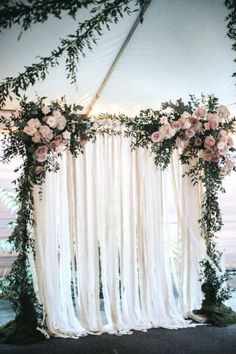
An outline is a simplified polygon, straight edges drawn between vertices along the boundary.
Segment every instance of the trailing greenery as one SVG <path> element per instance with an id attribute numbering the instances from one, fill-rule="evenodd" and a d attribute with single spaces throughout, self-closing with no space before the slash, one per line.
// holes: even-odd
<path id="1" fill-rule="evenodd" d="M 229 11 L 229 13 L 226 18 L 227 24 L 227 36 L 233 41 L 232 48 L 233 51 L 236 52 L 236 0 L 225 0 L 225 5 Z M 236 72 L 234 72 L 232 76 L 235 77 L 236 77 Z M 236 58 L 235 57 L 234 62 L 236 62 Z"/>
<path id="2" fill-rule="evenodd" d="M 182 164 L 188 165 L 188 171 L 183 175 L 189 177 L 194 185 L 201 183 L 203 190 L 200 224 L 201 232 L 206 241 L 207 251 L 207 258 L 201 261 L 201 274 L 202 290 L 205 296 L 202 307 L 198 312 L 207 315 L 208 322 L 217 325 L 225 325 L 231 323 L 236 323 L 236 315 L 231 309 L 224 306 L 223 302 L 231 297 L 232 288 L 225 283 L 230 277 L 229 273 L 222 272 L 221 265 L 222 253 L 218 251 L 214 240 L 223 225 L 221 212 L 218 198 L 220 192 L 225 192 L 222 184 L 224 176 L 235 169 L 235 151 L 231 134 L 236 132 L 235 118 L 230 118 L 226 107 L 218 105 L 218 100 L 213 96 L 203 97 L 198 101 L 194 96 L 190 96 L 190 101 L 186 104 L 180 99 L 176 103 L 168 102 L 164 103 L 160 111 L 147 110 L 142 112 L 133 120 L 129 120 L 126 125 L 128 129 L 126 134 L 133 138 L 132 148 L 150 148 L 154 155 L 155 164 L 163 169 L 168 166 L 173 152 L 177 147 L 179 151 L 179 158 Z"/>
<path id="3" fill-rule="evenodd" d="M 1 2 L 0 7 L 0 28 L 2 29 L 11 28 L 15 24 L 19 25 L 25 31 L 29 29 L 33 24 L 38 23 L 43 23 L 48 20 L 48 16 L 52 15 L 60 20 L 63 11 L 67 11 L 65 13 L 75 19 L 76 15 L 79 10 L 84 7 L 86 8 L 90 5 L 94 5 L 96 3 L 102 3 L 105 1 L 100 1 L 88 0 L 84 1 L 72 0 L 68 0 L 64 1 L 60 0 L 38 0 L 18 1 L 12 1 L 6 0 Z"/>
<path id="4" fill-rule="evenodd" d="M 12 330 L 8 335 L 8 340 L 12 338 L 20 340 L 21 338 L 22 326 L 28 328 L 27 332 L 32 337 L 40 338 L 40 332 L 37 332 L 38 321 L 37 318 L 40 317 L 40 307 L 34 292 L 32 280 L 29 268 L 28 253 L 33 251 L 33 241 L 29 232 L 29 228 L 33 226 L 33 219 L 32 215 L 33 211 L 33 197 L 32 193 L 33 189 L 33 183 L 30 179 L 30 163 L 31 159 L 25 150 L 25 160 L 22 169 L 21 175 L 17 181 L 17 190 L 18 194 L 17 197 L 19 204 L 19 209 L 17 213 L 16 224 L 12 234 L 9 239 L 10 242 L 14 244 L 14 249 L 18 252 L 18 256 L 12 267 L 11 271 L 7 279 L 7 287 L 2 296 L 10 300 L 11 301 L 11 305 L 16 314 L 16 318 L 14 324 L 11 325 Z M 5 152 L 7 159 L 8 151 L 7 153 L 7 146 Z M 5 328 L 2 333 L 5 334 Z"/>
<path id="5" fill-rule="evenodd" d="M 59 44 L 48 56 L 40 57 L 38 61 L 29 66 L 25 66 L 25 70 L 16 77 L 8 77 L 0 83 L 0 106 L 3 105 L 8 97 L 12 98 L 12 94 L 18 96 L 30 86 L 35 84 L 38 81 L 43 81 L 46 77 L 50 68 L 54 67 L 59 65 L 59 60 L 64 54 L 66 58 L 66 65 L 67 77 L 72 83 L 76 83 L 77 71 L 80 57 L 85 55 L 87 49 L 91 50 L 101 35 L 104 28 L 109 29 L 112 24 L 116 24 L 125 14 L 129 15 L 135 11 L 140 10 L 142 15 L 142 9 L 149 0 L 136 0 L 134 8 L 130 6 L 134 2 L 131 0 L 115 0 L 111 1 L 85 1 L 83 6 L 94 4 L 89 10 L 90 18 L 78 24 L 77 30 L 63 39 L 61 39 Z M 15 23 L 21 24 L 23 30 L 28 29 L 34 22 L 43 22 L 47 20 L 50 13 L 59 18 L 62 10 L 68 10 L 69 15 L 74 17 L 78 9 L 83 5 L 80 1 L 76 3 L 73 1 L 63 3 L 59 6 L 59 0 L 46 1 L 46 6 L 43 6 L 44 1 L 30 1 L 29 5 L 25 5 L 21 2 L 16 2 L 7 10 L 6 6 L 0 7 L 0 19 L 1 17 L 0 27 L 9 28 Z"/>
<path id="6" fill-rule="evenodd" d="M 92 128 L 92 124 L 79 113 L 80 107 L 74 105 L 70 106 L 65 103 L 55 102 L 49 107 L 43 105 L 43 100 L 39 99 L 37 103 L 31 102 L 27 102 L 25 98 L 21 103 L 20 108 L 19 115 L 6 119 L 2 117 L 0 121 L 4 123 L 5 127 L 8 131 L 5 135 L 3 146 L 3 162 L 8 163 L 16 156 L 22 157 L 23 163 L 18 169 L 21 175 L 14 182 L 16 186 L 16 197 L 18 208 L 16 216 L 15 226 L 9 240 L 14 246 L 14 250 L 18 253 L 18 257 L 14 263 L 10 273 L 5 280 L 6 286 L 2 297 L 10 300 L 12 307 L 16 314 L 15 322 L 11 324 L 11 329 L 10 333 L 7 325 L 8 340 L 21 340 L 23 335 L 34 337 L 37 339 L 42 336 L 36 329 L 40 326 L 41 312 L 41 308 L 35 295 L 30 270 L 28 258 L 29 253 L 34 253 L 34 240 L 32 234 L 32 230 L 34 226 L 33 211 L 34 206 L 33 193 L 34 184 L 42 184 L 47 171 L 57 171 L 59 168 L 59 159 L 64 149 L 69 149 L 74 157 L 83 152 L 85 142 L 90 139 L 94 139 L 95 130 Z M 43 127 L 40 131 L 42 133 L 41 138 L 34 142 L 32 140 L 32 136 L 28 134 L 33 127 L 33 122 L 38 127 Z M 57 123 L 53 129 L 53 135 L 46 121 Z M 44 159 L 42 152 L 47 149 L 47 159 Z M 48 138 L 47 132 L 50 132 L 50 141 Z M 6 334 L 6 329 L 4 329 L 2 334 Z M 22 324 L 24 330 L 22 333 Z M 54 112 L 55 116 L 51 116 Z"/>

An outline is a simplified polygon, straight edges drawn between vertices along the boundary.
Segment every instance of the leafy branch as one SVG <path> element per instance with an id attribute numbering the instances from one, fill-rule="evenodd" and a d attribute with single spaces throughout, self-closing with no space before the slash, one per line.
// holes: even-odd
<path id="1" fill-rule="evenodd" d="M 80 56 L 85 56 L 85 50 L 87 49 L 92 50 L 93 45 L 97 43 L 98 37 L 102 36 L 102 28 L 106 28 L 110 31 L 110 25 L 118 22 L 125 14 L 129 15 L 140 8 L 142 14 L 142 9 L 147 1 L 145 0 L 137 0 L 133 10 L 129 5 L 133 0 L 114 0 L 113 2 L 107 1 L 101 1 L 101 6 L 92 8 L 90 12 L 93 16 L 89 19 L 79 23 L 78 27 L 74 34 L 70 34 L 67 38 L 60 40 L 60 44 L 53 50 L 51 52 L 49 56 L 39 57 L 40 61 L 24 68 L 26 69 L 16 77 L 7 77 L 0 85 L 0 106 L 3 105 L 8 97 L 12 98 L 10 94 L 14 93 L 18 98 L 20 95 L 20 91 L 25 91 L 29 86 L 34 85 L 37 81 L 45 79 L 48 73 L 50 68 L 54 67 L 59 65 L 59 60 L 64 53 L 66 57 L 66 64 L 67 78 L 71 80 L 72 83 L 76 82 L 76 74 Z M 34 22 L 33 18 L 30 22 Z"/>
<path id="2" fill-rule="evenodd" d="M 236 52 L 236 0 L 225 0 L 225 6 L 228 8 L 229 12 L 225 20 L 227 21 L 227 36 L 233 41 L 232 48 L 233 51 Z M 232 76 L 235 77 L 236 77 L 236 72 L 234 72 Z M 235 57 L 234 62 L 236 62 L 236 58 Z"/>
<path id="3" fill-rule="evenodd" d="M 76 14 L 78 10 L 84 7 L 86 8 L 90 5 L 106 2 L 105 1 L 85 0 L 87 1 L 69 0 L 64 1 L 58 0 L 28 0 L 28 4 L 22 1 L 15 1 L 9 5 L 9 1 L 3 1 L 0 5 L 0 28 L 6 29 L 11 28 L 14 24 L 18 24 L 25 31 L 29 29 L 33 24 L 38 23 L 43 23 L 48 20 L 49 15 L 52 15 L 60 20 L 62 11 L 67 11 L 67 15 L 71 16 L 74 20 Z"/>

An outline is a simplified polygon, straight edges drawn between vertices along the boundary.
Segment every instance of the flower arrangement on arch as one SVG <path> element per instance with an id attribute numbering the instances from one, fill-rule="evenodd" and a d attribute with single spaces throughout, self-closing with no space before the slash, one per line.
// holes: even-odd
<path id="1" fill-rule="evenodd" d="M 64 150 L 68 145 L 70 138 L 70 132 L 66 129 L 67 121 L 60 110 L 51 111 L 49 107 L 46 106 L 42 108 L 42 113 L 46 115 L 42 118 L 43 122 L 42 122 L 37 118 L 31 118 L 27 123 L 23 130 L 23 132 L 31 138 L 32 142 L 39 145 L 35 151 L 35 157 L 38 162 L 43 162 L 47 160 L 47 156 L 49 149 L 57 153 L 58 153 Z"/>
<path id="2" fill-rule="evenodd" d="M 183 154 L 187 156 L 191 154 L 192 157 L 197 155 L 198 153 L 200 158 L 206 161 L 215 163 L 219 165 L 221 174 L 226 175 L 230 173 L 233 168 L 235 168 L 235 161 L 234 154 L 235 150 L 232 135 L 235 131 L 235 118 L 230 119 L 230 113 L 226 106 L 221 105 L 214 111 L 216 112 L 208 111 L 208 106 L 197 106 L 193 113 L 185 110 L 179 117 L 172 113 L 160 117 L 160 125 L 159 129 L 151 134 L 150 139 L 154 144 L 161 144 L 170 139 L 176 148 L 183 150 Z"/>
<path id="3" fill-rule="evenodd" d="M 174 150 L 178 150 L 180 163 L 189 166 L 183 176 L 188 176 L 193 185 L 202 183 L 201 214 L 199 223 L 202 236 L 206 241 L 206 248 L 207 258 L 200 262 L 201 268 L 200 279 L 202 283 L 202 290 L 205 296 L 200 313 L 207 314 L 213 323 L 218 323 L 214 316 L 209 314 L 209 304 L 216 306 L 218 313 L 224 311 L 221 307 L 223 302 L 231 297 L 231 290 L 229 285 L 225 286 L 225 281 L 229 279 L 229 275 L 221 270 L 221 258 L 222 254 L 217 248 L 215 238 L 223 224 L 219 201 L 219 193 L 224 192 L 223 183 L 224 176 L 235 170 L 235 149 L 232 135 L 236 132 L 236 118 L 230 118 L 230 113 L 226 106 L 218 105 L 218 99 L 211 94 L 207 98 L 203 96 L 201 100 L 197 100 L 194 96 L 190 96 L 190 101 L 186 105 L 180 98 L 176 103 L 168 102 L 163 104 L 160 110 L 155 111 L 151 109 L 141 111 L 139 116 L 126 122 L 127 129 L 126 134 L 132 138 L 132 145 L 134 149 L 141 147 L 150 149 L 154 157 L 155 164 L 163 169 L 169 165 Z M 234 312 L 228 309 L 229 313 Z"/>
<path id="4" fill-rule="evenodd" d="M 231 118 L 228 108 L 222 105 L 218 105 L 218 99 L 211 95 L 206 98 L 203 96 L 201 101 L 192 96 L 186 105 L 181 99 L 174 103 L 171 102 L 163 103 L 161 109 L 155 111 L 150 109 L 143 111 L 131 121 L 131 119 L 126 122 L 127 130 L 126 134 L 132 137 L 132 144 L 133 148 L 144 147 L 150 148 L 154 154 L 155 163 L 163 168 L 167 167 L 173 152 L 176 148 L 179 152 L 181 162 L 186 164 L 193 163 L 193 159 L 196 160 L 194 172 L 198 174 L 199 179 L 201 176 L 201 172 L 206 164 L 219 168 L 217 174 L 224 176 L 230 173 L 235 167 L 235 154 L 236 150 L 234 146 L 233 135 L 236 131 L 236 118 Z"/>
<path id="5" fill-rule="evenodd" d="M 43 179 L 47 170 L 51 171 L 55 171 L 59 169 L 58 162 L 58 158 L 64 150 L 68 149 L 76 156 L 79 152 L 83 152 L 84 146 L 88 139 L 94 139 L 94 130 L 91 129 L 93 123 L 88 121 L 80 112 L 82 107 L 74 105 L 68 105 L 62 101 L 53 102 L 49 105 L 45 105 L 42 98 L 36 102 L 27 102 L 26 99 L 21 101 L 19 110 L 9 118 L 1 118 L 1 123 L 7 130 L 5 142 L 6 143 L 9 157 L 13 154 L 23 156 L 27 155 L 31 162 L 31 176 L 34 181 L 40 183 Z"/>

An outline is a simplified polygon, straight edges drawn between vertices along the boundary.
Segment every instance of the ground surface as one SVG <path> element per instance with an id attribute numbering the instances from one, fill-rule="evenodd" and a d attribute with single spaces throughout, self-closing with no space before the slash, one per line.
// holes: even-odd
<path id="1" fill-rule="evenodd" d="M 67 339 L 57 339 L 47 340 L 31 345 L 19 346 L 0 344 L 0 354 L 42 354 L 46 353 L 53 354 L 93 354 L 236 354 L 236 325 L 225 328 L 219 328 L 208 326 L 201 326 L 194 328 L 182 329 L 174 330 L 156 329 L 149 330 L 145 333 L 141 332 L 136 332 L 131 335 L 116 336 L 112 335 L 93 336 L 89 336 L 75 340 Z"/>
<path id="2" fill-rule="evenodd" d="M 146 333 L 142 332 L 135 332 L 131 335 L 118 336 L 105 334 L 101 336 L 89 336 L 75 340 L 71 339 L 63 339 L 59 338 L 47 340 L 33 344 L 20 346 L 12 345 L 0 344 L 0 354 L 95 354 L 236 354 L 236 325 L 223 328 L 219 328 L 211 326 L 199 326 L 192 328 L 173 330 L 166 330 L 161 328 L 148 330 Z M 9 309 L 9 305 L 5 301 L 0 301 L 0 325 L 7 322 L 15 316 Z M 234 293 L 234 297 L 229 301 L 229 305 L 236 311 L 236 293 Z M 236 286 L 236 275 L 231 281 L 232 286 Z"/>

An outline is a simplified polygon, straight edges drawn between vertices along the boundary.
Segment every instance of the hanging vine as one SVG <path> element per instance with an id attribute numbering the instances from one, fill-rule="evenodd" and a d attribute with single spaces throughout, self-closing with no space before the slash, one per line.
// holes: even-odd
<path id="1" fill-rule="evenodd" d="M 11 7 L 0 6 L 0 28 L 9 28 L 15 23 L 19 24 L 23 30 L 27 30 L 34 23 L 46 21 L 50 14 L 60 18 L 62 10 L 67 10 L 69 15 L 74 18 L 78 10 L 82 7 L 89 7 L 89 11 L 91 18 L 79 23 L 76 31 L 60 41 L 56 48 L 53 49 L 49 55 L 44 57 L 40 56 L 38 61 L 29 66 L 25 66 L 25 70 L 16 77 L 8 77 L 0 83 L 0 107 L 3 106 L 7 98 L 12 98 L 12 93 L 18 97 L 22 92 L 26 91 L 28 87 L 33 85 L 38 81 L 44 81 L 51 67 L 59 66 L 61 56 L 66 56 L 66 64 L 67 78 L 70 79 L 71 83 L 75 83 L 77 78 L 77 71 L 81 55 L 84 56 L 87 49 L 91 50 L 101 35 L 104 28 L 110 30 L 110 26 L 117 23 L 122 19 L 124 15 L 129 15 L 138 10 L 142 11 L 144 5 L 150 0 L 137 0 L 134 5 L 133 0 L 93 1 L 89 1 L 79 2 L 71 1 L 66 4 L 65 3 L 60 6 L 58 0 L 37 1 L 31 0 L 30 5 L 26 5 L 22 2 L 16 2 Z M 130 8 L 131 2 L 134 7 Z M 88 6 L 94 4 L 93 8 Z"/>
<path id="2" fill-rule="evenodd" d="M 233 41 L 232 48 L 233 51 L 236 52 L 236 0 L 225 0 L 225 5 L 227 8 L 229 12 L 226 18 L 227 26 L 227 37 Z M 236 72 L 234 72 L 232 76 L 235 77 L 236 77 Z M 236 62 L 236 58 L 235 57 L 234 62 Z"/>

